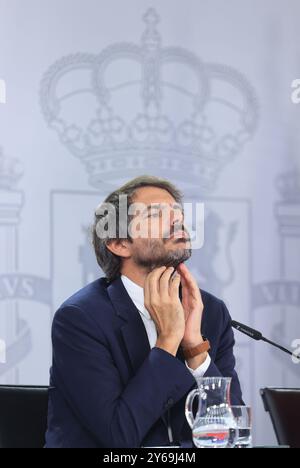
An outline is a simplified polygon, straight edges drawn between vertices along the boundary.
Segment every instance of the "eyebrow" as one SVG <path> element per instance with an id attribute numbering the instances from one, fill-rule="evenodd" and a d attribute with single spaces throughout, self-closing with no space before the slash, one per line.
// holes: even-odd
<path id="1" fill-rule="evenodd" d="M 142 215 L 146 212 L 149 212 L 151 208 L 156 209 L 158 209 L 165 206 L 168 203 L 153 203 L 149 205 L 148 205 L 145 210 L 141 213 Z M 178 209 L 178 208 L 182 211 L 183 211 L 183 207 L 182 205 L 178 203 L 174 203 L 172 206 L 172 209 Z M 169 205 L 171 206 L 170 203 Z"/>

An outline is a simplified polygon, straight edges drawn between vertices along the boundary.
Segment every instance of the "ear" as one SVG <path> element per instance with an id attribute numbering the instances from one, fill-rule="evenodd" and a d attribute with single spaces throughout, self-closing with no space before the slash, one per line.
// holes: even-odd
<path id="1" fill-rule="evenodd" d="M 125 258 L 129 258 L 131 255 L 131 250 L 130 252 L 129 244 L 127 240 L 117 239 L 115 240 L 111 240 L 107 245 L 107 249 L 114 254 L 120 257 Z"/>

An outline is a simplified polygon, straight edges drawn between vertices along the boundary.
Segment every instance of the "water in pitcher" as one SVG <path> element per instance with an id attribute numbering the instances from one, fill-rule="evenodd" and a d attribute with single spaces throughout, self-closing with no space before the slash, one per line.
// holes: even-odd
<path id="1" fill-rule="evenodd" d="M 201 448 L 226 448 L 233 447 L 235 443 L 237 436 L 237 432 L 235 428 L 230 428 L 227 421 L 223 423 L 216 423 L 195 425 L 193 432 L 193 440 L 196 447 Z"/>
<path id="2" fill-rule="evenodd" d="M 219 424 L 209 424 L 203 425 L 195 426 L 193 432 L 193 440 L 196 447 L 201 448 L 225 448 L 228 446 L 229 440 L 230 435 L 228 426 Z"/>

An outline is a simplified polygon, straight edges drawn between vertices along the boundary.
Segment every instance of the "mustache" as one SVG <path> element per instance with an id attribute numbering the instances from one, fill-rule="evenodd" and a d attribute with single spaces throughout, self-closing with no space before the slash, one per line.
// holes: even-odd
<path id="1" fill-rule="evenodd" d="M 185 237 L 186 241 L 190 241 L 191 240 L 190 235 L 186 227 L 182 225 L 179 225 L 169 229 L 163 234 L 163 238 L 165 242 L 171 237 L 171 236 L 176 235 L 177 232 L 181 232 L 181 231 L 185 233 Z M 176 242 L 180 242 L 180 238 L 179 238 L 174 241 Z"/>

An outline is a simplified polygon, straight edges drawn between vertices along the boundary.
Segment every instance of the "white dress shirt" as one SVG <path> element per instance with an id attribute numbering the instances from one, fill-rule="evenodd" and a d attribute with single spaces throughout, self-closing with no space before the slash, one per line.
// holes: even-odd
<path id="1" fill-rule="evenodd" d="M 155 346 L 157 339 L 157 332 L 155 324 L 150 314 L 144 305 L 144 292 L 143 288 L 138 285 L 124 275 L 121 276 L 122 281 L 131 299 L 139 311 L 145 327 L 147 333 L 150 346 L 151 350 Z M 186 365 L 195 378 L 198 377 L 203 377 L 210 365 L 211 361 L 209 354 L 207 354 L 207 357 L 203 364 L 194 370 L 188 366 L 186 360 L 185 363 Z"/>

